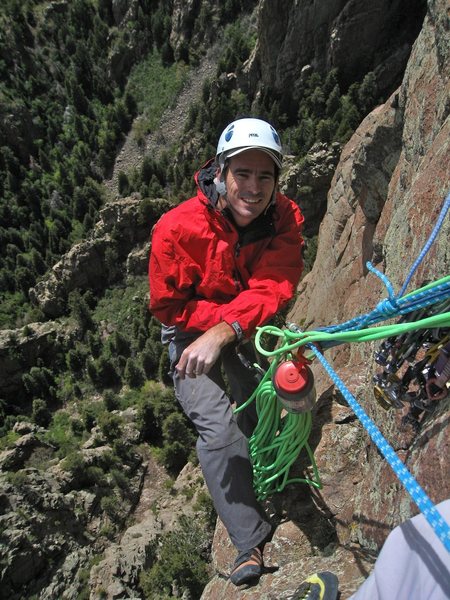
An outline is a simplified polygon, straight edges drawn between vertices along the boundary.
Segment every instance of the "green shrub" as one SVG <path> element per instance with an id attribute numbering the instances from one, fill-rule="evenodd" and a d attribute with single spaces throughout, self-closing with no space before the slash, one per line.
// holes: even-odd
<path id="1" fill-rule="evenodd" d="M 78 449 L 82 438 L 72 429 L 72 419 L 70 415 L 67 411 L 61 410 L 54 413 L 47 431 L 44 437 L 46 441 L 58 448 L 57 454 L 60 458 L 64 457 Z"/>
<path id="2" fill-rule="evenodd" d="M 207 527 L 213 533 L 216 524 L 217 516 L 212 499 L 210 495 L 207 491 L 200 490 L 197 496 L 197 500 L 192 509 L 197 513 L 199 513 L 201 519 L 204 520 Z"/>
<path id="3" fill-rule="evenodd" d="M 149 570 L 142 572 L 140 579 L 140 584 L 146 597 L 154 598 L 156 593 L 170 595 L 172 584 L 176 584 L 181 593 L 186 590 L 190 593 L 192 598 L 199 598 L 210 577 L 207 559 L 208 540 L 202 525 L 195 522 L 190 518 L 184 516 L 180 518 L 178 528 L 162 537 L 156 561 Z"/>
<path id="4" fill-rule="evenodd" d="M 128 489 L 128 480 L 126 476 L 125 476 L 123 472 L 116 468 L 112 469 L 111 469 L 110 473 L 112 480 L 117 487 L 124 491 Z"/>
<path id="5" fill-rule="evenodd" d="M 108 496 L 103 496 L 100 502 L 101 509 L 107 514 L 111 521 L 116 522 L 120 519 L 120 504 L 117 497 L 114 495 L 106 495 Z"/>
<path id="6" fill-rule="evenodd" d="M 41 399 L 34 399 L 32 405 L 32 419 L 35 424 L 43 427 L 47 427 L 51 421 L 51 414 L 49 410 L 45 401 Z"/>
<path id="7" fill-rule="evenodd" d="M 15 472 L 7 472 L 6 477 L 7 481 L 12 485 L 18 489 L 23 489 L 28 482 L 27 474 L 24 470 L 20 470 Z"/>
<path id="8" fill-rule="evenodd" d="M 13 446 L 16 440 L 22 437 L 18 433 L 12 430 L 12 428 L 16 422 L 16 418 L 9 414 L 4 420 L 3 426 L 0 430 L 0 451 L 8 448 Z"/>
<path id="9" fill-rule="evenodd" d="M 109 441 L 113 441 L 121 436 L 121 428 L 123 423 L 123 419 L 119 415 L 106 412 L 100 415 L 98 423 L 101 431 L 105 438 Z"/>
<path id="10" fill-rule="evenodd" d="M 110 412 L 117 410 L 120 406 L 120 400 L 118 396 L 111 390 L 106 390 L 103 397 L 103 401 L 106 409 Z"/>
<path id="11" fill-rule="evenodd" d="M 65 457 L 61 465 L 63 469 L 71 473 L 75 476 L 79 476 L 84 473 L 86 468 L 84 459 L 79 452 L 72 452 Z"/>

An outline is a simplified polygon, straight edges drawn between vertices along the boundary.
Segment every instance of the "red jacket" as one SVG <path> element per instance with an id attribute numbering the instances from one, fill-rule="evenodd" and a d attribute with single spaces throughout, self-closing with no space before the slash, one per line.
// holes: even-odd
<path id="1" fill-rule="evenodd" d="M 246 227 L 238 228 L 226 209 L 221 211 L 215 207 L 218 198 L 213 182 L 215 168 L 211 161 L 194 176 L 198 186 L 197 195 L 172 209 L 162 216 L 153 229 L 149 269 L 150 295 L 150 310 L 164 325 L 175 325 L 183 331 L 203 332 L 222 321 L 239 324 L 245 337 L 249 337 L 257 327 L 267 322 L 293 297 L 303 269 L 301 226 L 304 220 L 297 205 L 278 192 L 275 204 Z"/>

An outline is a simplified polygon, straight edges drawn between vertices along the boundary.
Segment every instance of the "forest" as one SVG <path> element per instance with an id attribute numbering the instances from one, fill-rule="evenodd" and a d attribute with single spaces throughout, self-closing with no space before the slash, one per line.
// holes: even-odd
<path id="1" fill-rule="evenodd" d="M 345 144 L 361 121 L 381 100 L 373 71 L 344 87 L 336 68 L 324 74 L 311 68 L 292 93 L 281 95 L 268 87 L 257 99 L 231 86 L 227 74 L 239 72 L 255 48 L 257 34 L 248 35 L 248 19 L 257 4 L 256 0 L 228 0 L 213 8 L 202 2 L 200 13 L 191 26 L 191 34 L 204 43 L 180 46 L 175 54 L 169 42 L 173 1 L 139 0 L 134 16 L 117 25 L 110 0 L 80 0 L 45 2 L 38 0 L 4 0 L 0 9 L 0 326 L 10 352 L 24 369 L 18 391 L 0 398 L 0 450 L 7 449 L 19 436 L 14 427 L 20 421 L 37 424 L 41 438 L 55 450 L 51 457 L 44 456 L 37 466 L 43 470 L 55 455 L 82 488 L 94 490 L 100 500 L 100 508 L 111 520 L 107 536 L 114 536 L 124 524 L 129 487 L 120 465 L 132 463 L 136 446 L 124 444 L 121 434 L 125 424 L 119 412 L 135 408 L 140 444 L 148 443 L 161 463 L 173 477 L 194 457 L 195 435 L 175 401 L 169 377 L 167 352 L 160 342 L 160 325 L 148 311 L 148 285 L 145 272 L 125 278 L 118 253 L 108 249 L 97 289 L 75 289 L 68 294 L 63 315 L 58 320 L 65 334 L 54 340 L 50 357 L 41 357 L 28 369 L 19 341 L 33 336 L 38 325 L 50 320 L 34 300 L 32 290 L 73 246 L 93 236 L 100 212 L 111 199 L 104 182 L 111 177 L 118 152 L 128 135 L 144 148 L 147 134 L 157 131 L 162 114 L 182 90 L 188 74 L 200 64 L 213 40 L 221 46 L 215 79 L 204 81 L 201 97 L 189 106 L 189 117 L 180 130 L 179 143 L 155 156 L 146 154 L 140 166 L 118 175 L 118 195 L 123 198 L 138 194 L 142 224 L 192 195 L 193 174 L 200 164 L 214 155 L 218 132 L 233 119 L 253 113 L 270 121 L 281 132 L 288 152 L 303 162 L 314 143 Z M 101 466 L 86 467 L 80 449 L 96 425 L 113 450 Z M 164 588 L 174 575 L 155 566 L 143 579 L 143 589 Z M 201 560 L 183 581 L 196 594 L 208 578 L 205 565 Z M 23 486 L 26 475 L 19 471 L 8 476 L 17 487 Z M 177 537 L 166 540 L 172 551 Z M 309 268 L 315 258 L 308 255 Z"/>

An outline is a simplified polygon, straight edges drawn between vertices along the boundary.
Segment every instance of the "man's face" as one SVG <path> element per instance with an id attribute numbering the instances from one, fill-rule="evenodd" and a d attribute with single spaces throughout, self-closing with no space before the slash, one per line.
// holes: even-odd
<path id="1" fill-rule="evenodd" d="M 225 180 L 227 191 L 227 204 L 231 211 L 237 225 L 243 227 L 247 225 L 264 212 L 271 200 L 276 183 L 274 162 L 265 152 L 258 150 L 248 150 L 230 159 L 229 165 L 226 171 Z"/>

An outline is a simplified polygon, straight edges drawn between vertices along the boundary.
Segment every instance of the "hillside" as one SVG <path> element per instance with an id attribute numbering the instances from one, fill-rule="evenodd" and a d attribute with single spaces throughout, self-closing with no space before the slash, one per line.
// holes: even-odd
<path id="1" fill-rule="evenodd" d="M 161 213 L 191 194 L 193 171 L 213 153 L 217 134 L 235 116 L 252 113 L 270 119 L 281 132 L 288 152 L 281 188 L 298 202 L 306 217 L 308 269 L 287 319 L 312 329 L 342 322 L 372 310 L 387 293 L 381 281 L 366 269 L 369 260 L 399 289 L 433 228 L 449 188 L 449 40 L 444 0 L 313 4 L 265 0 L 218 3 L 146 2 L 37 2 L 23 3 L 8 1 L 0 18 L 20 14 L 0 46 L 2 77 L 0 104 L 2 158 L 0 392 L 1 598 L 188 598 L 217 599 L 289 597 L 305 573 L 328 568 L 339 575 L 341 600 L 345 600 L 366 577 L 390 528 L 419 511 L 319 363 L 313 365 L 318 396 L 310 439 L 324 486 L 320 491 L 298 483 L 269 498 L 265 505 L 277 527 L 266 556 L 272 568 L 257 587 L 237 592 L 224 578 L 234 553 L 221 524 L 217 523 L 194 454 L 195 436 L 176 403 L 167 375 L 167 356 L 159 340 L 159 324 L 149 315 L 146 273 L 150 229 Z M 440 401 L 413 426 L 403 427 L 408 408 L 386 411 L 374 399 L 373 375 L 381 369 L 374 359 L 379 343 L 343 344 L 325 353 L 337 372 L 435 503 L 450 496 L 447 473 L 449 397 Z M 449 217 L 411 280 L 408 291 L 449 274 Z M 293 469 L 300 474 L 309 468 L 302 454 Z"/>

